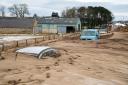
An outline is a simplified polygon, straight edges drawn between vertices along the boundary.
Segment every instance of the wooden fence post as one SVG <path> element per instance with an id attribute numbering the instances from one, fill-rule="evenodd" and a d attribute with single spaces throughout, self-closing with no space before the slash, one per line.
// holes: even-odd
<path id="1" fill-rule="evenodd" d="M 42 41 L 44 41 L 44 35 L 42 38 Z"/>
<path id="2" fill-rule="evenodd" d="M 48 40 L 50 40 L 50 35 L 48 35 Z"/>
<path id="3" fill-rule="evenodd" d="M 60 35 L 58 35 L 58 39 L 60 39 Z"/>
<path id="4" fill-rule="evenodd" d="M 4 51 L 4 47 L 5 47 L 3 43 L 2 45 L 2 51 Z"/>
<path id="5" fill-rule="evenodd" d="M 4 51 L 4 45 L 3 42 L 1 46 L 3 46 L 1 48 L 1 52 Z"/>
<path id="6" fill-rule="evenodd" d="M 28 43 L 26 38 L 26 46 L 28 46 Z"/>
<path id="7" fill-rule="evenodd" d="M 52 35 L 50 35 L 50 40 L 52 40 Z"/>
<path id="8" fill-rule="evenodd" d="M 53 39 L 53 35 L 51 35 L 51 41 Z"/>
<path id="9" fill-rule="evenodd" d="M 37 42 L 36 37 L 35 39 L 35 45 Z"/>
<path id="10" fill-rule="evenodd" d="M 54 35 L 54 40 L 55 38 L 55 33 Z"/>
<path id="11" fill-rule="evenodd" d="M 55 40 L 56 38 L 56 33 L 55 35 Z"/>
<path id="12" fill-rule="evenodd" d="M 2 55 L 2 49 L 1 47 L 0 54 L 0 58 Z M 2 47 L 3 47 L 3 46 L 2 45 Z"/>
<path id="13" fill-rule="evenodd" d="M 16 41 L 16 47 L 19 47 L 18 41 Z"/>
<path id="14" fill-rule="evenodd" d="M 44 42 L 46 38 L 45 37 L 44 35 L 43 38 Z"/>
<path id="15" fill-rule="evenodd" d="M 0 51 L 0 58 L 1 56 L 1 52 L 3 51 Z"/>
<path id="16" fill-rule="evenodd" d="M 62 40 L 63 38 L 63 33 L 62 35 Z"/>

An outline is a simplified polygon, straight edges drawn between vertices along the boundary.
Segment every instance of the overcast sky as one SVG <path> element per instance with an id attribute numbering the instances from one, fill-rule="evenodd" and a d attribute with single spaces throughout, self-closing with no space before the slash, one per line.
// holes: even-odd
<path id="1" fill-rule="evenodd" d="M 56 11 L 54 12 L 59 12 L 60 15 L 62 11 L 62 10 L 68 8 L 75 6 L 75 7 L 84 6 L 102 6 L 110 10 L 114 15 L 116 20 L 121 20 L 119 19 L 123 20 L 126 19 L 124 20 L 128 20 L 128 0 L 0 0 L 0 5 L 2 5 L 8 7 L 14 4 L 18 4 L 25 3 L 28 5 L 31 17 L 35 12 L 38 16 L 50 16 L 51 14 L 51 12 Z M 8 11 L 7 14 L 8 15 L 9 15 Z"/>

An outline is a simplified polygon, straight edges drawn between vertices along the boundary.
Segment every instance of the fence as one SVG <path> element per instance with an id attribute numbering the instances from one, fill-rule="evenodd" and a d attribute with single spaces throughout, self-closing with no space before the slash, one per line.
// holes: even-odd
<path id="1" fill-rule="evenodd" d="M 28 39 L 16 41 L 5 42 L 0 44 L 0 52 L 5 51 L 9 49 L 23 47 L 33 45 L 35 45 L 41 42 L 51 40 L 57 40 L 70 39 L 75 39 L 80 35 L 77 31 L 77 33 L 63 34 L 58 34 L 54 35 L 56 34 L 52 35 L 46 35 L 41 37 Z"/>

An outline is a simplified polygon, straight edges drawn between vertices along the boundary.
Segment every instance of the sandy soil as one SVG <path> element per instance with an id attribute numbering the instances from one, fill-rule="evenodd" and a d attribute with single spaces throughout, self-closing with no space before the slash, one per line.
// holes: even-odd
<path id="1" fill-rule="evenodd" d="M 89 41 L 71 40 L 65 40 L 44 44 L 53 47 L 59 50 L 61 54 L 61 56 L 57 58 L 54 58 L 48 57 L 44 59 L 40 59 L 40 60 L 32 56 L 25 55 L 21 54 L 18 57 L 16 61 L 15 60 L 15 52 L 12 52 L 12 50 L 9 50 L 9 51 L 2 54 L 3 57 L 0 61 L 0 85 L 128 85 L 128 33 L 115 33 L 114 36 L 109 39 L 103 39 L 99 41 L 99 44 L 97 48 L 96 46 L 96 42 Z M 43 42 L 38 45 L 43 45 L 44 43 Z"/>

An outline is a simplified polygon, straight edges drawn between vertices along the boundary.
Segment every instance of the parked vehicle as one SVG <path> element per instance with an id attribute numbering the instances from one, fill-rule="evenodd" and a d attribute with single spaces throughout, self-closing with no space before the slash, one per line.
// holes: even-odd
<path id="1" fill-rule="evenodd" d="M 99 29 L 85 29 L 83 30 L 82 31 L 80 37 L 81 40 L 96 40 L 100 38 L 100 34 L 98 30 Z"/>

